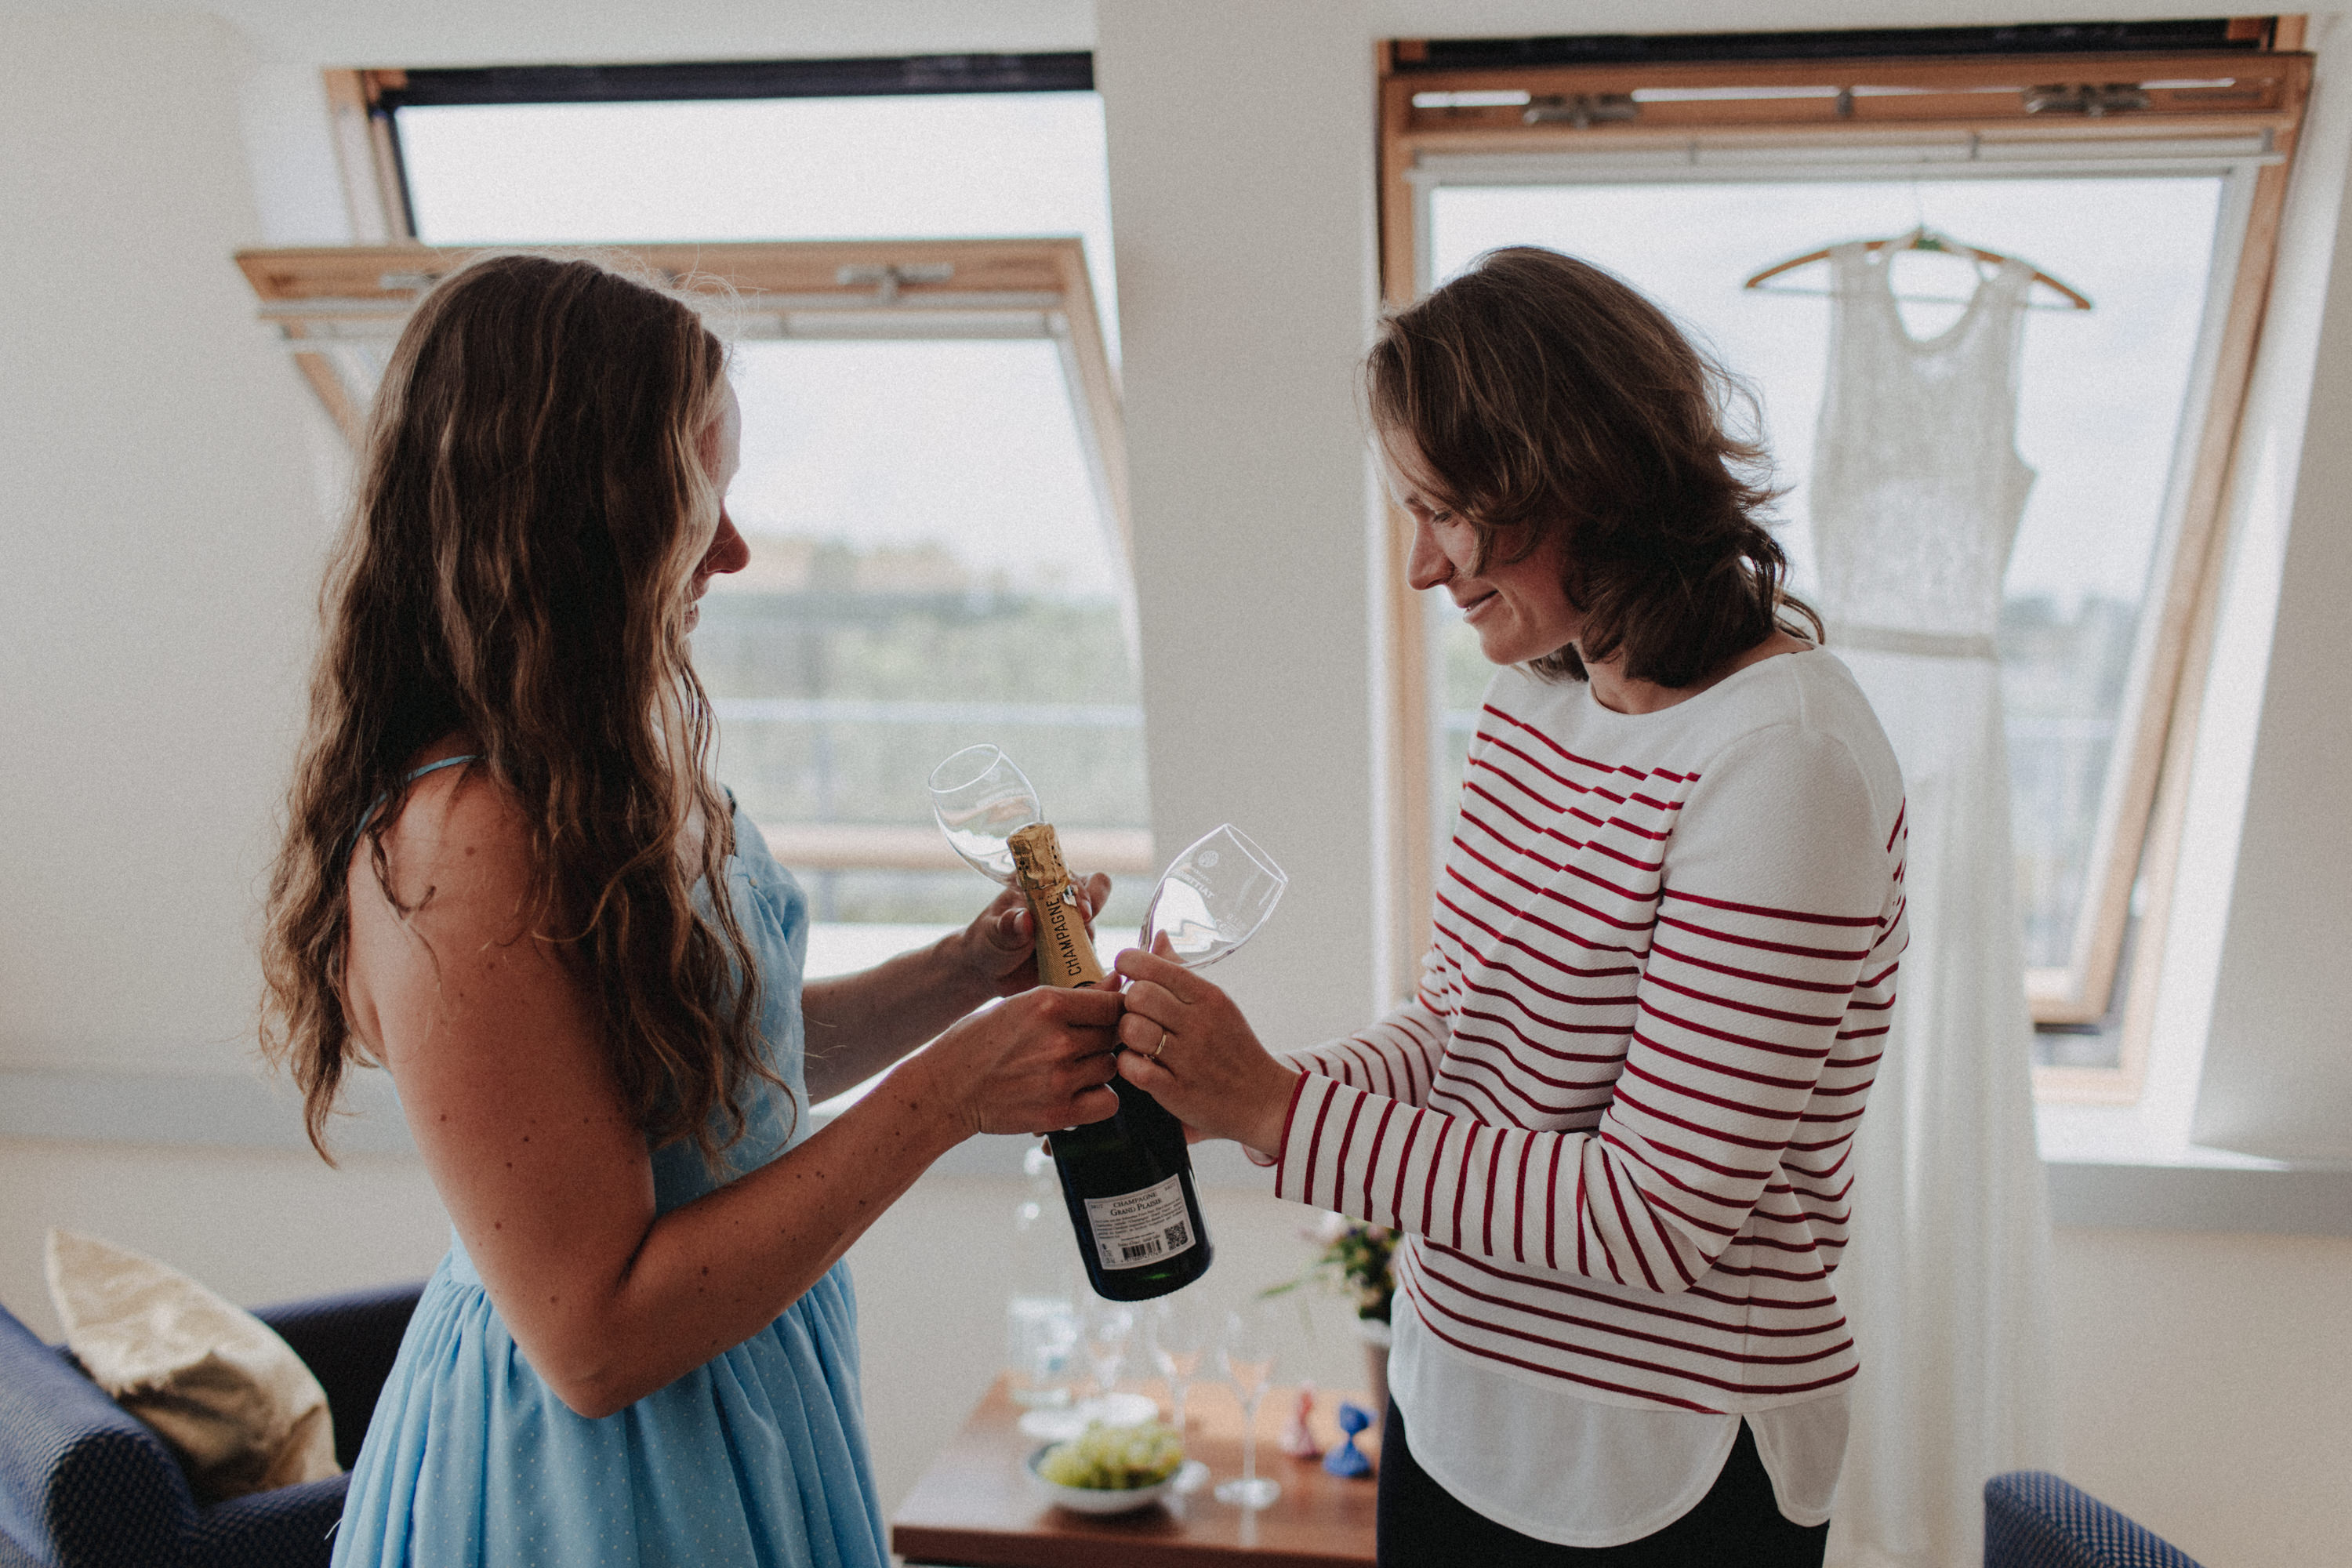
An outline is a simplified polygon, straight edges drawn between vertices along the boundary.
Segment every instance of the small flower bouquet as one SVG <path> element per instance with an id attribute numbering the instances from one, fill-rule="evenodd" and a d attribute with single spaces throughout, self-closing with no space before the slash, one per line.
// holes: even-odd
<path id="1" fill-rule="evenodd" d="M 1319 1247 L 1316 1257 L 1299 1277 L 1264 1293 L 1270 1295 L 1285 1293 L 1311 1279 L 1352 1299 L 1360 1322 L 1388 1324 L 1395 1289 L 1391 1263 L 1396 1240 L 1394 1232 L 1337 1214 L 1327 1214 L 1315 1228 L 1304 1234 Z"/>
<path id="2" fill-rule="evenodd" d="M 1262 1293 L 1268 1296 L 1287 1292 L 1312 1279 L 1352 1300 L 1356 1313 L 1356 1329 L 1365 1346 L 1368 1390 L 1375 1423 L 1387 1405 L 1387 1362 L 1391 1338 L 1391 1318 L 1395 1289 L 1392 1261 L 1397 1237 L 1392 1230 L 1328 1213 L 1315 1228 L 1303 1234 L 1319 1248 L 1310 1265 L 1296 1279 Z"/>
<path id="3" fill-rule="evenodd" d="M 1323 1247 L 1315 1266 L 1333 1286 L 1352 1297 L 1359 1320 L 1389 1323 L 1395 1288 L 1391 1262 L 1396 1241 L 1395 1233 L 1380 1226 L 1354 1221 L 1335 1214 L 1327 1216 L 1315 1234 Z"/>

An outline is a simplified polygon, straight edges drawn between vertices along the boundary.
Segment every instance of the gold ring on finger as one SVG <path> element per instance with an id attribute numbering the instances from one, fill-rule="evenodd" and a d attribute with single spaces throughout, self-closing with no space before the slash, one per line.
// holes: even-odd
<path id="1" fill-rule="evenodd" d="M 1161 1039 L 1149 1056 L 1149 1059 L 1157 1062 L 1171 1037 L 1169 1030 L 1163 1028 Z"/>

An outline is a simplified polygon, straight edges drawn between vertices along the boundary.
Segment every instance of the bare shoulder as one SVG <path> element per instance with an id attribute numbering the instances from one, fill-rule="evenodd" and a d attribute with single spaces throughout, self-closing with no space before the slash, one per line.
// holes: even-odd
<path id="1" fill-rule="evenodd" d="M 538 936 L 537 873 L 529 817 L 520 802 L 481 766 L 447 768 L 418 781 L 382 834 L 384 876 L 379 877 L 366 834 L 353 847 L 346 879 L 350 925 L 346 988 L 352 1026 L 373 1051 L 396 1055 L 414 1029 L 458 995 L 451 982 L 484 963 L 505 966 L 512 979 L 538 971 L 560 984 L 552 952 Z"/>
<path id="2" fill-rule="evenodd" d="M 446 769 L 417 781 L 382 836 L 390 892 L 410 919 L 442 925 L 454 920 L 469 923 L 506 917 L 506 936 L 518 935 L 525 906 L 537 879 L 530 818 L 520 801 L 481 765 Z M 349 873 L 355 921 L 362 904 L 373 900 L 393 912 L 373 865 L 369 839 L 364 834 L 355 847 Z"/>

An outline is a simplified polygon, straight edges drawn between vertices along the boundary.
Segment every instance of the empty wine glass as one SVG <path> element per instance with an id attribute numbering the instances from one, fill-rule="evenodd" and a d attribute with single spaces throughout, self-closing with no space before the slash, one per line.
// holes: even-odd
<path id="1" fill-rule="evenodd" d="M 1262 926 L 1286 888 L 1286 875 L 1262 849 L 1234 826 L 1226 823 L 1182 850 L 1159 879 L 1144 919 L 1141 943 L 1148 952 L 1162 952 L 1160 941 L 1166 939 L 1165 954 L 1190 969 L 1202 969 L 1239 948 Z"/>
<path id="2" fill-rule="evenodd" d="M 1058 1407 L 1070 1403 L 1069 1365 L 1071 1352 L 1079 1337 L 1078 1313 L 1068 1300 L 1016 1294 L 1007 1303 L 1009 1391 L 1014 1402 L 1027 1407 Z"/>
<path id="3" fill-rule="evenodd" d="M 1020 827 L 1044 820 L 1036 791 L 1024 773 L 994 744 L 979 744 L 956 752 L 933 769 L 929 783 L 935 817 L 952 847 L 969 865 L 1003 885 L 1012 883 L 1015 862 L 1007 840 Z"/>
<path id="4" fill-rule="evenodd" d="M 1243 1475 L 1217 1486 L 1214 1494 L 1218 1500 L 1247 1510 L 1264 1509 L 1280 1497 L 1280 1483 L 1256 1475 L 1255 1459 L 1257 1415 L 1261 1403 L 1271 1384 L 1276 1360 L 1276 1323 L 1266 1303 L 1227 1312 L 1220 1353 L 1224 1369 L 1244 1414 Z"/>
<path id="5" fill-rule="evenodd" d="M 1181 1291 L 1153 1302 L 1146 1321 L 1147 1339 L 1152 1360 L 1169 1384 L 1171 1392 L 1170 1424 L 1181 1432 L 1185 1425 L 1186 1389 L 1199 1375 L 1209 1335 L 1198 1295 Z"/>
<path id="6" fill-rule="evenodd" d="M 1133 1306 L 1096 1298 L 1087 1302 L 1081 1329 L 1083 1350 L 1097 1386 L 1096 1404 L 1102 1408 L 1105 1419 L 1111 1419 L 1117 1381 L 1127 1356 L 1136 1319 Z"/>

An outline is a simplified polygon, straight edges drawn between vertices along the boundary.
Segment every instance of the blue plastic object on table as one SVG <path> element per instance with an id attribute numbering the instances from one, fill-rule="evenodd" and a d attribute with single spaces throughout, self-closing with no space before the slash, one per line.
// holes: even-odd
<path id="1" fill-rule="evenodd" d="M 1366 1409 L 1351 1403 L 1342 1402 L 1336 1418 L 1345 1435 L 1342 1443 L 1324 1457 L 1323 1467 L 1328 1474 L 1348 1479 L 1365 1478 L 1372 1473 L 1372 1463 L 1356 1445 L 1357 1436 L 1371 1424 L 1372 1416 Z"/>

